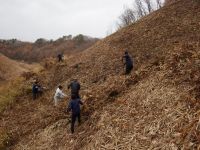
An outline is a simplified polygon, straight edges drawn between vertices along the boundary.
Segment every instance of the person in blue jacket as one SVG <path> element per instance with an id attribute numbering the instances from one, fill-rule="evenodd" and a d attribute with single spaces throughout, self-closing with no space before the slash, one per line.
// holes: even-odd
<path id="1" fill-rule="evenodd" d="M 126 75 L 130 73 L 132 71 L 133 67 L 133 60 L 130 55 L 129 55 L 127 51 L 126 50 L 122 59 L 124 63 L 125 60 L 124 66 L 125 64 L 125 73 Z"/>
<path id="2" fill-rule="evenodd" d="M 71 131 L 72 135 L 74 132 L 74 128 L 76 120 L 77 118 L 80 125 L 81 121 L 81 112 L 80 105 L 83 105 L 83 103 L 80 99 L 75 96 L 77 95 L 72 95 L 71 99 L 69 103 L 67 111 L 70 112 L 70 111 L 72 112 L 71 117 Z"/>

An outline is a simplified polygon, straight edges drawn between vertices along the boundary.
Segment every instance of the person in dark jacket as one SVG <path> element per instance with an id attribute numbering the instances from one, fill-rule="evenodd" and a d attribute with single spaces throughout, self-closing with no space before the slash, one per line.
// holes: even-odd
<path id="1" fill-rule="evenodd" d="M 74 128 L 76 120 L 77 118 L 80 125 L 81 121 L 81 117 L 80 112 L 81 114 L 80 105 L 83 105 L 83 103 L 80 99 L 75 96 L 77 95 L 72 95 L 72 98 L 68 106 L 67 112 L 72 111 L 71 118 L 71 131 L 72 135 L 74 132 Z"/>
<path id="2" fill-rule="evenodd" d="M 76 80 L 78 79 L 74 79 L 68 86 L 68 89 L 72 88 L 71 89 L 71 96 L 74 95 L 77 97 L 75 98 L 80 98 L 79 92 L 80 88 L 80 83 Z"/>
<path id="3" fill-rule="evenodd" d="M 58 54 L 57 58 L 58 56 L 58 62 L 62 62 L 63 60 L 63 55 L 62 54 Z"/>
<path id="4" fill-rule="evenodd" d="M 38 96 L 38 90 L 39 86 L 37 81 L 34 81 L 32 88 L 33 100 L 35 100 Z"/>
<path id="5" fill-rule="evenodd" d="M 133 68 L 133 61 L 131 57 L 126 50 L 125 52 L 122 60 L 124 61 L 125 59 L 125 63 L 124 63 L 126 71 L 125 70 L 125 74 L 129 74 Z"/>

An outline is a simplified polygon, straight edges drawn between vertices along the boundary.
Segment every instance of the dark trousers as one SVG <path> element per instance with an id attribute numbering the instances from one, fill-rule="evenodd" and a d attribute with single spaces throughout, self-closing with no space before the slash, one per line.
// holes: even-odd
<path id="1" fill-rule="evenodd" d="M 63 61 L 62 57 L 59 57 L 58 60 L 58 62 L 62 62 Z"/>
<path id="2" fill-rule="evenodd" d="M 34 101 L 37 97 L 37 93 L 33 93 L 33 99 Z"/>
<path id="3" fill-rule="evenodd" d="M 72 112 L 71 120 L 72 118 L 71 123 L 71 133 L 74 133 L 74 128 L 76 120 L 77 118 L 80 125 L 81 122 L 80 113 L 76 114 L 73 114 Z"/>
<path id="4" fill-rule="evenodd" d="M 129 74 L 133 68 L 133 65 L 126 65 L 126 70 L 125 74 Z"/>

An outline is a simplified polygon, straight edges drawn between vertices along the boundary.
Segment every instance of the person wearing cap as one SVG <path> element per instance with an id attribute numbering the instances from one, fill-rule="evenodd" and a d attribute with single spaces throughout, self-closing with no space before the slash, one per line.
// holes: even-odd
<path id="1" fill-rule="evenodd" d="M 125 64 L 125 73 L 126 75 L 130 73 L 133 68 L 133 61 L 131 57 L 128 53 L 128 51 L 125 51 L 123 58 L 122 57 L 123 63 L 125 60 L 124 66 Z"/>
<path id="2" fill-rule="evenodd" d="M 68 106 L 67 111 L 67 112 L 71 112 L 69 111 L 73 112 L 71 114 L 71 131 L 72 135 L 74 132 L 74 128 L 76 120 L 77 118 L 80 125 L 81 121 L 81 112 L 80 105 L 83 105 L 83 102 L 79 99 L 81 98 L 77 98 L 76 95 L 72 95 L 71 98 L 71 99 Z"/>
<path id="3" fill-rule="evenodd" d="M 71 89 L 71 97 L 73 95 L 77 97 L 75 98 L 80 98 L 79 91 L 81 86 L 80 85 L 80 84 L 77 79 L 73 79 L 71 83 L 68 85 L 68 89 L 72 88 Z"/>
<path id="4" fill-rule="evenodd" d="M 66 97 L 66 93 L 65 95 L 62 91 L 63 88 L 60 84 L 56 90 L 54 97 L 54 103 L 56 107 L 58 105 L 58 101 L 59 101 L 65 97 Z"/>

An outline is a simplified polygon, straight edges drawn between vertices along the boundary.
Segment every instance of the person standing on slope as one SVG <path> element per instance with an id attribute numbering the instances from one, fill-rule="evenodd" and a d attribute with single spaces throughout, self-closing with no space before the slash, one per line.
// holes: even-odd
<path id="1" fill-rule="evenodd" d="M 63 53 L 62 55 L 61 53 L 57 55 L 58 59 L 58 62 L 63 62 Z"/>
<path id="2" fill-rule="evenodd" d="M 64 98 L 65 97 L 67 96 L 62 92 L 63 87 L 60 85 L 59 85 L 54 96 L 54 103 L 56 107 L 58 105 L 58 101 Z"/>
<path id="3" fill-rule="evenodd" d="M 76 98 L 80 98 L 79 92 L 80 88 L 80 84 L 77 79 L 73 79 L 73 81 L 68 85 L 68 89 L 72 88 L 71 89 L 71 97 L 73 94 Z"/>
<path id="4" fill-rule="evenodd" d="M 126 76 L 128 74 L 130 74 L 130 73 L 133 68 L 133 61 L 131 57 L 128 53 L 126 50 L 122 59 L 123 63 L 125 59 L 125 64 L 124 62 L 125 68 L 125 72 Z"/>
<path id="5" fill-rule="evenodd" d="M 32 87 L 33 100 L 35 100 L 38 96 L 38 89 L 39 87 L 38 82 L 39 81 L 35 80 Z"/>
<path id="6" fill-rule="evenodd" d="M 67 111 L 68 112 L 72 111 L 71 118 L 71 131 L 72 135 L 74 132 L 74 128 L 76 120 L 77 118 L 80 126 L 81 120 L 81 114 L 80 116 L 81 112 L 80 105 L 83 105 L 83 102 L 79 99 L 81 98 L 77 98 L 76 95 L 72 95 L 71 98 L 71 99 L 68 106 Z"/>

